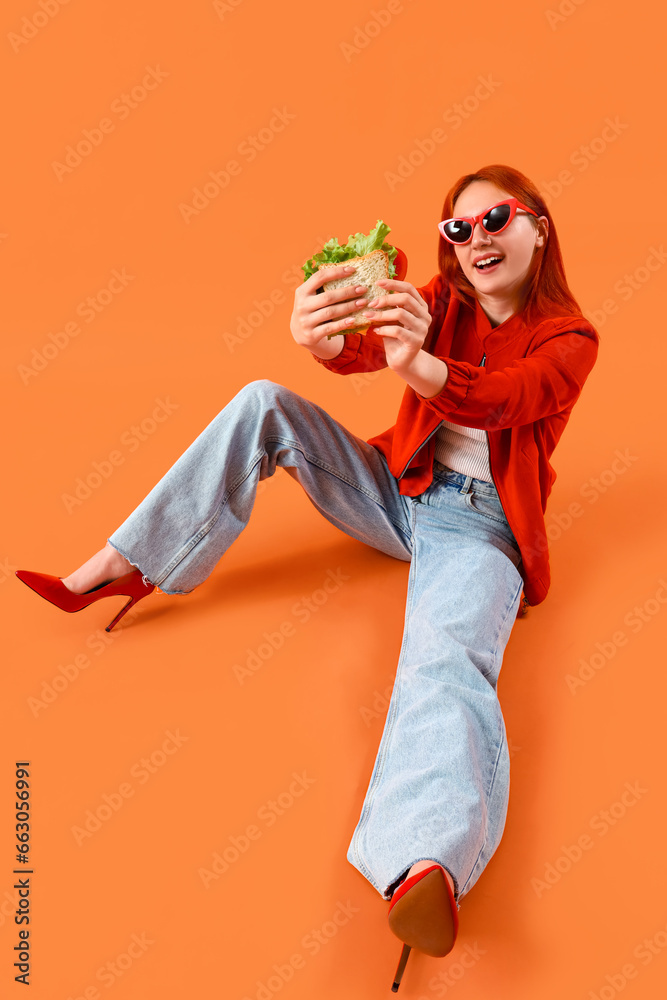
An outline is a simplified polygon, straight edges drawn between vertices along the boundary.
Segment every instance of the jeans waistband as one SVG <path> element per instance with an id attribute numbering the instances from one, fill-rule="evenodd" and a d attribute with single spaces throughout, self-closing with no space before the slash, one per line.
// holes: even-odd
<path id="1" fill-rule="evenodd" d="M 494 483 L 469 476 L 463 473 L 457 472 L 449 468 L 436 460 L 434 460 L 433 470 L 435 479 L 444 480 L 460 487 L 464 493 L 469 490 L 479 493 L 484 493 L 497 496 L 497 491 Z"/>

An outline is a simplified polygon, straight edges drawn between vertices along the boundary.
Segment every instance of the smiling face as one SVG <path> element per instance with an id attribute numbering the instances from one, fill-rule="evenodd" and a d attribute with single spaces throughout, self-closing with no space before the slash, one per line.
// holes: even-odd
<path id="1" fill-rule="evenodd" d="M 509 226 L 500 233 L 488 234 L 477 222 L 470 243 L 454 248 L 459 263 L 465 275 L 477 292 L 477 297 L 487 313 L 499 323 L 520 308 L 524 286 L 534 254 L 545 245 L 548 231 L 548 221 L 545 216 L 535 217 L 518 211 Z M 487 181 L 474 181 L 460 193 L 453 206 L 453 215 L 457 217 L 475 217 L 493 205 L 511 196 L 508 192 Z M 475 264 L 478 258 L 499 257 L 500 261 L 483 269 Z"/>

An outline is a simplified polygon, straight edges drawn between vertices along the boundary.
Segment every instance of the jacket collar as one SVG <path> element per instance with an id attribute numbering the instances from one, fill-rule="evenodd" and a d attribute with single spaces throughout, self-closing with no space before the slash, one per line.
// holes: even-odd
<path id="1" fill-rule="evenodd" d="M 477 336 L 487 352 L 496 350 L 516 339 L 525 329 L 519 314 L 515 313 L 499 324 L 494 327 L 478 301 L 475 302 L 475 324 Z"/>

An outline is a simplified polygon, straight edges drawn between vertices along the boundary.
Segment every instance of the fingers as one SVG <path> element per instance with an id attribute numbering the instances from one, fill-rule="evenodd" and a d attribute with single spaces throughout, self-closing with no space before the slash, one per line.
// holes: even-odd
<path id="1" fill-rule="evenodd" d="M 390 291 L 397 295 L 403 295 L 412 299 L 415 303 L 421 307 L 426 307 L 426 303 L 413 284 L 409 282 L 392 278 L 381 278 L 374 283 L 388 292 Z"/>
<path id="2" fill-rule="evenodd" d="M 332 267 L 320 268 L 299 287 L 309 293 L 319 288 L 327 282 L 350 276 L 355 272 L 356 268 L 354 265 L 350 266 L 342 263 L 340 266 Z"/>
<path id="3" fill-rule="evenodd" d="M 336 320 L 312 326 L 311 328 L 315 338 L 320 339 L 340 334 L 345 334 L 355 327 L 360 326 L 371 325 L 362 322 L 357 318 L 348 316 Z"/>
<path id="4" fill-rule="evenodd" d="M 375 314 L 370 311 L 364 311 L 362 319 L 366 323 L 370 325 L 381 335 L 386 331 L 390 331 L 390 336 L 419 337 L 424 340 L 425 335 L 415 322 L 411 314 L 398 310 L 385 310 L 380 313 Z"/>
<path id="5" fill-rule="evenodd" d="M 293 316 L 297 339 L 301 342 L 313 342 L 322 338 L 346 333 L 358 326 L 370 326 L 372 322 L 360 314 L 360 310 L 369 305 L 368 298 L 369 289 L 367 285 L 354 283 L 353 277 L 356 270 L 354 266 L 343 264 L 339 266 L 320 269 L 295 290 L 295 310 Z M 417 306 L 414 299 L 412 306 L 408 301 L 411 295 L 404 293 L 381 298 L 392 306 L 405 296 L 408 310 L 416 310 Z M 323 285 L 341 278 L 347 278 L 350 283 L 335 289 L 324 290 Z M 408 282 L 397 282 L 403 288 L 411 288 Z M 393 286 L 393 280 L 383 278 Z M 385 316 L 384 310 L 376 315 Z M 415 311 L 412 321 L 418 316 Z"/>
<path id="6" fill-rule="evenodd" d="M 401 306 L 417 317 L 423 318 L 430 315 L 427 304 L 411 283 L 394 279 L 380 279 L 375 283 L 379 287 L 386 290 L 387 294 L 378 296 L 369 303 L 369 307 L 378 309 L 387 306 Z"/>
<path id="7" fill-rule="evenodd" d="M 362 300 L 360 305 L 368 305 L 368 286 L 351 284 L 350 285 L 328 290 L 318 293 L 313 292 L 309 295 L 304 295 L 300 300 L 301 305 L 306 311 L 311 312 L 328 309 L 333 309 L 332 315 L 337 315 L 336 309 L 341 306 L 348 309 L 357 300 Z"/>
<path id="8" fill-rule="evenodd" d="M 368 292 L 363 286 L 362 293 L 356 290 L 358 286 L 353 286 L 348 290 L 337 289 L 334 293 L 346 291 L 345 300 L 341 301 L 339 295 L 333 302 L 323 295 L 318 295 L 316 301 L 304 300 L 300 314 L 304 324 L 316 330 L 324 325 L 338 322 L 338 327 L 342 329 L 344 325 L 343 320 L 349 318 L 363 307 L 368 305 L 368 299 L 358 296 Z"/>
<path id="9" fill-rule="evenodd" d="M 394 278 L 380 278 L 375 283 L 396 291 L 413 291 L 421 300 L 421 297 L 412 283 Z"/>
<path id="10" fill-rule="evenodd" d="M 347 265 L 342 266 L 322 268 L 316 272 L 300 286 L 296 289 L 295 297 L 305 308 L 311 311 L 359 297 L 368 291 L 367 286 L 355 283 L 354 274 L 356 267 Z M 347 279 L 347 284 L 334 289 L 324 289 L 323 285 L 341 279 Z"/>
<path id="11" fill-rule="evenodd" d="M 358 313 L 362 305 L 366 304 L 366 300 L 356 301 L 352 300 L 309 311 L 305 309 L 296 310 L 294 315 L 298 326 L 309 342 L 314 342 L 328 336 L 348 332 L 356 326 L 368 325 Z"/>
<path id="12" fill-rule="evenodd" d="M 373 321 L 382 319 L 404 321 L 409 322 L 412 327 L 415 320 L 419 323 L 429 320 L 430 314 L 426 311 L 420 310 L 411 298 L 404 300 L 398 295 L 390 296 L 381 296 L 365 304 L 364 316 Z"/>
<path id="13" fill-rule="evenodd" d="M 322 285 L 341 277 L 349 278 L 354 275 L 356 268 L 344 265 L 339 267 L 324 269 L 324 272 L 317 272 L 300 287 L 301 294 L 297 297 L 299 313 L 303 327 L 313 336 L 320 337 L 346 332 L 355 326 L 361 325 L 358 316 L 353 319 L 352 315 L 368 304 L 368 286 L 352 282 L 339 288 L 322 291 Z"/>
<path id="14" fill-rule="evenodd" d="M 431 316 L 426 303 L 422 300 L 423 310 L 411 296 L 401 292 L 397 292 L 389 296 L 381 296 L 373 300 L 375 307 L 364 309 L 362 314 L 365 321 L 372 325 L 379 336 L 408 343 L 418 343 L 422 345 L 430 328 Z M 388 304 L 382 309 L 384 303 Z"/>

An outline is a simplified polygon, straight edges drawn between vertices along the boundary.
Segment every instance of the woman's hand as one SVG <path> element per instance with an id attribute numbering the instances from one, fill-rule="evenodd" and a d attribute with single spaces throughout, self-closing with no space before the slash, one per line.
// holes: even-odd
<path id="1" fill-rule="evenodd" d="M 442 359 L 435 357 L 422 349 L 431 321 L 431 315 L 425 302 L 411 283 L 395 279 L 380 279 L 375 283 L 388 291 L 395 290 L 393 294 L 381 295 L 369 304 L 375 307 L 364 310 L 364 316 L 373 323 L 374 332 L 383 339 L 388 368 L 392 370 L 417 392 L 425 398 L 431 398 L 439 394 L 445 386 L 449 372 L 447 365 Z"/>
<path id="2" fill-rule="evenodd" d="M 368 304 L 373 307 L 364 311 L 364 316 L 372 322 L 375 333 L 383 338 L 388 367 L 398 373 L 407 372 L 421 350 L 431 323 L 431 316 L 427 305 L 415 288 L 410 282 L 387 278 L 378 280 L 376 284 L 392 294 L 381 295 Z"/>
<path id="3" fill-rule="evenodd" d="M 290 323 L 290 330 L 296 343 L 305 347 L 318 357 L 330 359 L 336 357 L 343 350 L 344 340 L 341 336 L 328 341 L 327 336 L 333 334 L 341 334 L 360 323 L 350 315 L 368 303 L 366 286 L 345 286 L 317 293 L 325 283 L 353 274 L 357 268 L 343 264 L 334 268 L 319 269 L 295 290 L 294 307 Z"/>

